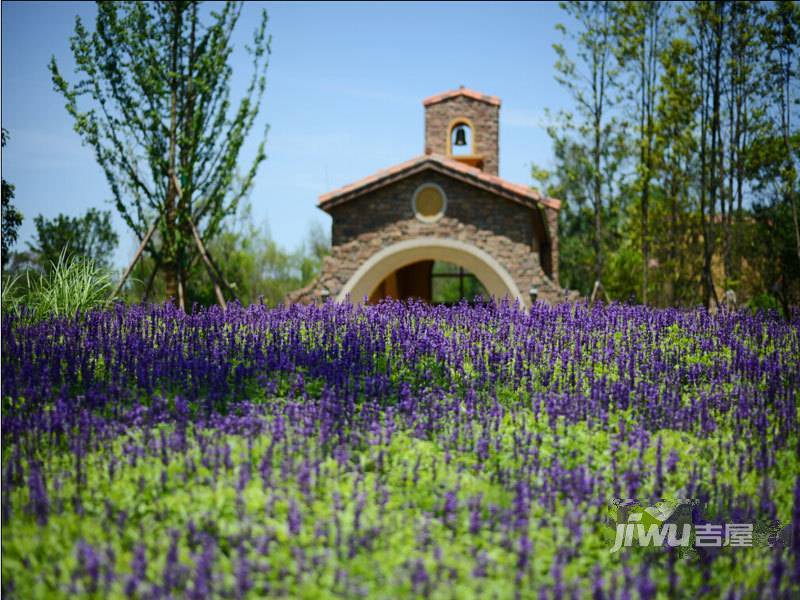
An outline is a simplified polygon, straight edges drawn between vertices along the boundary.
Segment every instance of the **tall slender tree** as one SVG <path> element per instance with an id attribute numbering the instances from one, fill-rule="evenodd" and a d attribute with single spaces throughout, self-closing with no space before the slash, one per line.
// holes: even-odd
<path id="1" fill-rule="evenodd" d="M 212 273 L 213 269 L 203 245 L 218 234 L 222 220 L 235 212 L 238 202 L 251 189 L 258 167 L 265 157 L 266 127 L 251 163 L 240 176 L 236 170 L 245 140 L 255 123 L 265 88 L 270 42 L 266 32 L 267 14 L 263 10 L 248 51 L 252 61 L 252 73 L 243 95 L 235 106 L 230 96 L 232 36 L 242 11 L 242 2 L 228 2 L 201 18 L 199 2 L 178 0 L 171 2 L 98 2 L 95 32 L 89 32 L 78 17 L 71 43 L 79 81 L 69 84 L 53 57 L 50 66 L 54 87 L 64 96 L 67 108 L 83 141 L 92 147 L 111 188 L 117 210 L 142 242 L 140 249 L 153 257 L 154 271 L 162 269 L 167 295 L 184 304 L 191 263 L 200 255 Z"/>
<path id="2" fill-rule="evenodd" d="M 794 2 L 774 2 L 765 7 L 765 14 L 761 24 L 759 49 L 762 55 L 761 90 L 759 97 L 762 102 L 764 117 L 753 136 L 748 153 L 748 169 L 751 179 L 751 185 L 757 194 L 753 215 L 759 232 L 759 243 L 754 248 L 754 258 L 758 263 L 765 291 L 780 302 L 787 315 L 789 306 L 800 299 L 800 227 L 798 223 L 798 169 L 800 165 L 800 131 L 797 127 L 797 112 L 800 101 L 798 86 L 800 70 L 800 53 L 797 46 L 800 41 L 800 7 Z"/>
<path id="3" fill-rule="evenodd" d="M 623 3 L 620 8 L 619 16 L 615 21 L 615 46 L 618 60 L 631 79 L 634 92 L 629 99 L 633 107 L 638 129 L 638 157 L 636 175 L 636 188 L 639 194 L 641 250 L 642 254 L 642 302 L 648 304 L 649 272 L 651 265 L 651 243 L 650 220 L 651 189 L 654 172 L 655 118 L 657 89 L 660 72 L 659 58 L 665 43 L 666 26 L 665 19 L 667 7 L 663 1 Z"/>
<path id="4" fill-rule="evenodd" d="M 774 122 L 776 126 L 775 138 L 778 144 L 781 168 L 782 192 L 785 203 L 790 206 L 795 237 L 796 254 L 800 261 L 800 224 L 798 214 L 798 162 L 800 158 L 800 135 L 793 129 L 792 118 L 797 109 L 798 99 L 797 86 L 800 75 L 800 53 L 797 48 L 800 43 L 800 6 L 795 2 L 783 0 L 774 3 L 773 9 L 768 13 L 766 28 L 766 43 L 771 59 L 767 79 L 778 118 Z"/>
<path id="5" fill-rule="evenodd" d="M 576 46 L 576 60 L 571 59 L 562 43 L 553 45 L 558 57 L 555 65 L 557 73 L 556 80 L 569 91 L 576 105 L 577 118 L 567 121 L 574 124 L 578 134 L 587 146 L 585 172 L 588 176 L 587 191 L 591 198 L 593 227 L 592 246 L 594 257 L 594 279 L 599 282 L 602 278 L 604 258 L 603 229 L 603 216 L 604 204 L 611 201 L 610 197 L 604 199 L 604 187 L 607 177 L 607 165 L 613 146 L 611 138 L 617 130 L 617 123 L 610 113 L 614 100 L 616 68 L 613 51 L 612 25 L 614 18 L 614 3 L 608 1 L 594 2 L 561 2 L 560 7 L 577 23 L 577 31 L 569 36 Z M 560 24 L 559 29 L 566 37 L 568 29 Z"/>
<path id="6" fill-rule="evenodd" d="M 571 57 L 560 47 L 557 78 L 573 92 L 576 109 L 547 130 L 554 142 L 555 168 L 552 173 L 533 168 L 533 177 L 566 202 L 561 214 L 561 280 L 589 295 L 596 265 L 594 240 L 601 239 L 603 281 L 613 299 L 628 299 L 634 293 L 649 303 L 720 305 L 719 291 L 731 287 L 756 306 L 782 306 L 785 311 L 800 298 L 800 132 L 797 127 L 800 24 L 800 6 L 797 2 L 693 2 L 679 4 L 611 3 L 608 23 L 597 16 L 605 4 L 568 3 L 562 6 L 577 24 L 573 27 Z M 592 79 L 580 76 L 591 71 L 592 48 L 600 47 L 605 27 L 612 31 L 615 68 L 620 68 L 612 89 L 628 93 L 618 102 L 603 105 L 603 115 L 628 117 L 637 126 L 633 144 L 608 144 L 621 136 L 626 119 L 610 120 L 606 147 L 613 150 L 600 161 L 599 174 L 592 143 Z M 596 181 L 602 181 L 604 211 L 599 212 L 602 237 L 597 236 Z M 584 29 L 595 32 L 589 41 L 580 38 Z M 580 17 L 587 14 L 596 15 L 587 25 Z"/>
<path id="7" fill-rule="evenodd" d="M 721 114 L 723 53 L 725 26 L 722 3 L 695 2 L 689 10 L 689 33 L 696 51 L 699 98 L 699 163 L 698 178 L 699 198 L 699 218 L 703 241 L 702 298 L 704 306 L 710 307 L 712 299 L 718 306 L 719 302 L 713 279 L 712 266 L 717 238 L 716 210 L 723 174 L 721 156 Z"/>
<path id="8" fill-rule="evenodd" d="M 2 247 L 0 251 L 2 264 L 3 269 L 7 265 L 10 257 L 9 252 L 11 248 L 16 242 L 18 234 L 18 230 L 21 225 L 23 220 L 23 216 L 16 208 L 13 203 L 15 192 L 15 185 L 8 183 L 3 177 L 2 182 L 2 229 L 0 240 Z M 0 134 L 2 148 L 5 148 L 9 135 L 7 130 L 3 128 Z"/>
<path id="9" fill-rule="evenodd" d="M 692 291 L 694 262 L 692 252 L 688 252 L 694 245 L 693 235 L 694 221 L 691 217 L 693 204 L 692 183 L 697 147 L 696 115 L 699 103 L 697 93 L 694 49 L 687 39 L 676 37 L 669 41 L 660 56 L 662 70 L 656 108 L 654 156 L 654 175 L 660 188 L 660 203 L 655 212 L 664 218 L 655 220 L 658 247 L 665 269 L 665 304 L 691 303 L 695 297 Z"/>
<path id="10" fill-rule="evenodd" d="M 760 4 L 753 2 L 733 2 L 726 5 L 727 30 L 728 34 L 724 57 L 727 86 L 725 97 L 727 120 L 727 162 L 726 166 L 727 180 L 722 206 L 723 216 L 723 263 L 727 284 L 737 286 L 741 270 L 742 220 L 745 190 L 747 184 L 750 143 L 754 132 L 761 124 L 759 100 L 763 71 L 759 54 L 758 39 L 758 28 L 762 20 L 763 9 Z"/>

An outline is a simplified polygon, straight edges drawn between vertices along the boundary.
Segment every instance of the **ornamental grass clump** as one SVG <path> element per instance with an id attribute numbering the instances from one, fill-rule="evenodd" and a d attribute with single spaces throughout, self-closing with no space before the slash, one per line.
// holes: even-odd
<path id="1" fill-rule="evenodd" d="M 50 317 L 74 317 L 76 313 L 104 307 L 108 304 L 112 283 L 112 278 L 110 272 L 89 259 L 69 256 L 64 250 L 56 263 L 52 263 L 45 272 L 25 274 L 25 287 L 20 284 L 22 277 L 14 278 L 4 285 L 2 301 L 5 312 L 15 312 L 22 318 L 33 320 L 40 320 Z"/>

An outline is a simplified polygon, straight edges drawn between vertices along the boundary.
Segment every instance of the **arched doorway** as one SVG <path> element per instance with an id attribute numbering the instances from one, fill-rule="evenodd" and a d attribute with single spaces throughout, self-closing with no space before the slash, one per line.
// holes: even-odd
<path id="1" fill-rule="evenodd" d="M 431 304 L 453 305 L 463 300 L 472 301 L 477 299 L 488 300 L 490 295 L 478 278 L 471 272 L 456 264 L 442 261 L 426 260 L 407 265 L 389 274 L 370 294 L 369 303 L 376 303 L 385 298 L 403 299 L 415 298 Z"/>
<path id="2" fill-rule="evenodd" d="M 509 273 L 488 253 L 472 245 L 456 240 L 437 238 L 417 238 L 396 243 L 377 252 L 362 264 L 344 286 L 337 297 L 339 301 L 349 300 L 355 302 L 360 302 L 371 297 L 378 287 L 384 284 L 385 280 L 406 267 L 417 269 L 417 278 L 421 275 L 423 270 L 432 267 L 434 261 L 456 265 L 472 275 L 478 280 L 489 296 L 500 299 L 506 297 L 526 305 L 525 300 Z"/>

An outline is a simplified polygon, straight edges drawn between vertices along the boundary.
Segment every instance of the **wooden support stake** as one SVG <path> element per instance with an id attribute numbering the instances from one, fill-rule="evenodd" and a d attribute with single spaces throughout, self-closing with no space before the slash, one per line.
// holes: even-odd
<path id="1" fill-rule="evenodd" d="M 211 257 L 211 253 L 207 250 L 198 230 L 191 216 L 188 217 L 195 243 L 206 266 L 209 276 L 214 284 L 214 293 L 217 297 L 217 301 L 224 310 L 227 306 L 224 296 L 219 288 L 219 282 L 221 281 L 226 290 L 235 301 L 236 294 L 231 286 L 226 280 L 221 270 Z M 174 172 L 171 172 L 172 182 L 180 197 L 183 195 L 183 191 Z"/>
<path id="2" fill-rule="evenodd" d="M 178 300 L 180 309 L 185 312 L 185 308 L 184 287 L 183 282 L 180 276 L 178 278 Z"/>
<path id="3" fill-rule="evenodd" d="M 154 283 L 155 277 L 161 265 L 160 261 L 157 261 L 149 277 L 145 288 L 145 292 L 143 298 L 143 302 L 147 302 L 149 298 Z"/>
<path id="4" fill-rule="evenodd" d="M 113 300 L 120 291 L 140 257 L 153 234 L 154 233 L 161 215 L 159 214 L 154 221 L 147 232 L 135 254 L 131 262 L 124 272 L 122 277 L 110 296 L 109 300 Z"/>
<path id="5" fill-rule="evenodd" d="M 188 217 L 189 223 L 192 230 L 193 236 L 201 256 L 205 264 L 210 277 L 214 286 L 215 295 L 217 299 L 218 304 L 225 310 L 227 306 L 218 282 L 217 275 L 214 271 L 213 266 L 208 257 L 198 231 L 191 217 Z M 171 175 L 173 183 L 177 191 L 179 196 L 182 196 L 182 189 L 173 171 Z"/>
<path id="6" fill-rule="evenodd" d="M 234 299 L 238 299 L 235 291 L 230 284 L 225 278 L 221 268 L 215 262 L 212 255 L 200 240 L 200 242 L 203 247 L 206 256 L 213 269 L 215 270 L 220 281 L 225 289 L 230 295 Z M 194 226 L 193 222 L 192 224 L 193 228 Z"/>
<path id="7" fill-rule="evenodd" d="M 607 293 L 604 287 L 600 281 L 596 279 L 593 289 L 590 300 L 590 304 L 594 304 L 597 297 L 599 291 L 602 291 L 603 295 L 605 299 L 606 303 L 609 303 L 609 298 Z"/>
<path id="8" fill-rule="evenodd" d="M 592 293 L 590 299 L 590 304 L 594 304 L 599 287 L 600 289 L 600 284 L 599 280 L 595 280 L 595 281 Z"/>
<path id="9" fill-rule="evenodd" d="M 217 301 L 224 310 L 226 309 L 226 303 L 222 294 L 218 280 L 217 275 L 203 244 L 196 227 L 191 219 L 189 221 L 197 247 L 206 266 L 208 273 L 212 280 Z"/>
<path id="10" fill-rule="evenodd" d="M 196 245 L 214 285 L 215 294 L 218 302 L 224 310 L 227 306 L 224 297 L 220 288 L 220 280 L 230 295 L 235 299 L 236 297 L 235 293 L 224 277 L 221 270 L 215 263 L 205 246 L 193 219 L 189 215 L 188 219 Z M 173 183 L 179 195 L 182 195 L 182 189 L 174 173 L 171 174 Z"/>

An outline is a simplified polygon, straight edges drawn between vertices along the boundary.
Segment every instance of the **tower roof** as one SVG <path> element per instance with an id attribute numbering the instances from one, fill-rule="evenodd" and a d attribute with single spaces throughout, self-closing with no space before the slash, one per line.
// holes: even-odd
<path id="1" fill-rule="evenodd" d="M 425 107 L 454 97 L 463 96 L 489 104 L 494 105 L 499 107 L 502 104 L 500 98 L 484 94 L 461 86 L 459 89 L 445 92 L 431 96 L 423 100 L 423 104 Z"/>

